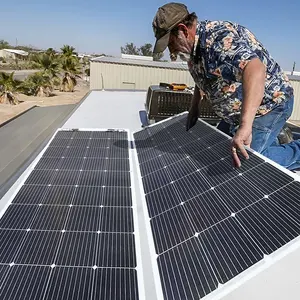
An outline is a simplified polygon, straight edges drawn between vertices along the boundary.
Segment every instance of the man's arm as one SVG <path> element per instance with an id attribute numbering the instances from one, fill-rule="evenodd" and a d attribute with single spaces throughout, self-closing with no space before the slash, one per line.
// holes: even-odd
<path id="1" fill-rule="evenodd" d="M 263 63 L 257 57 L 248 62 L 243 72 L 242 82 L 243 88 L 243 98 L 241 116 L 240 122 L 240 126 L 238 130 L 232 140 L 233 154 L 234 163 L 238 167 L 241 165 L 240 160 L 235 150 L 236 149 L 240 150 L 240 151 L 245 158 L 249 158 L 247 152 L 244 148 L 244 146 L 250 146 L 252 139 L 252 127 L 255 116 L 258 108 L 261 104 L 264 95 L 265 83 L 265 79 L 266 69 Z"/>
<path id="2" fill-rule="evenodd" d="M 252 124 L 256 114 L 258 108 L 261 104 L 262 100 L 264 96 L 266 70 L 265 66 L 258 58 L 254 58 L 247 64 L 243 72 L 243 77 L 242 81 L 243 89 L 243 99 L 240 126 L 248 127 L 252 128 Z"/>
<path id="3" fill-rule="evenodd" d="M 214 75 L 220 76 L 232 82 L 241 82 L 243 87 L 242 112 L 241 110 L 240 126 L 233 139 L 231 149 L 235 165 L 239 167 L 241 163 L 237 154 L 238 149 L 244 157 L 249 158 L 244 146 L 250 146 L 252 138 L 252 124 L 258 108 L 262 101 L 264 95 L 265 79 L 265 67 L 258 55 L 256 49 L 260 52 L 260 45 L 253 34 L 245 28 L 229 22 L 224 22 L 216 26 L 216 32 L 213 32 L 206 36 L 209 45 L 210 61 L 211 68 L 210 72 Z M 246 35 L 250 36 L 247 40 Z M 239 31 L 243 32 L 240 35 Z"/>

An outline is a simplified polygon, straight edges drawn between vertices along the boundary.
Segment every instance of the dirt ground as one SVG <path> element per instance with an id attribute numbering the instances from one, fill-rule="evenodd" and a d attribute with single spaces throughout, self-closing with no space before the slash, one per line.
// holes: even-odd
<path id="1" fill-rule="evenodd" d="M 19 94 L 17 97 L 21 103 L 17 105 L 4 104 L 0 104 L 0 126 L 4 122 L 12 118 L 26 110 L 34 106 L 50 106 L 71 104 L 75 104 L 79 102 L 86 94 L 89 90 L 89 84 L 84 81 L 79 81 L 76 87 L 74 92 L 60 92 L 59 90 L 55 90 L 54 93 L 56 95 L 49 97 L 41 97 L 27 96 L 23 94 Z"/>

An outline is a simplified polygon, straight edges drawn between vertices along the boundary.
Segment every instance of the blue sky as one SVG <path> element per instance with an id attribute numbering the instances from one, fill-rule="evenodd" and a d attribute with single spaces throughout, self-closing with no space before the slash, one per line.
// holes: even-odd
<path id="1" fill-rule="evenodd" d="M 36 0 L 27 1 L 15 0 L 1 2 L 1 22 L 0 39 L 4 39 L 15 45 L 17 39 L 19 44 L 32 45 L 43 48 L 53 47 L 58 49 L 64 44 L 69 44 L 75 46 L 78 52 L 104 53 L 116 56 L 120 55 L 120 47 L 127 42 L 132 42 L 139 46 L 148 42 L 154 44 L 154 39 L 151 24 L 153 18 L 158 7 L 166 3 L 168 1 L 150 0 L 145 2 L 136 0 L 127 1 L 115 0 L 104 1 L 98 0 L 81 1 L 77 0 L 54 0 L 50 1 Z M 221 20 L 228 20 L 240 23 L 252 30 L 255 34 L 269 50 L 273 57 L 288 71 L 292 68 L 293 60 L 297 63 L 296 69 L 300 71 L 300 20 L 299 16 L 300 6 L 300 0 L 287 0 L 283 2 L 278 0 L 256 0 L 248 1 L 232 0 L 196 1 L 188 0 L 184 2 L 191 11 L 195 11 L 200 19 Z"/>

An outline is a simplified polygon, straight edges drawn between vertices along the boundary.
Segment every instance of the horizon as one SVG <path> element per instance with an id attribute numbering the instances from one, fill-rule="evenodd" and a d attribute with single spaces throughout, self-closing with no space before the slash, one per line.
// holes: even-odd
<path id="1" fill-rule="evenodd" d="M 95 54 L 102 54 L 120 57 L 121 53 L 120 47 L 128 43 L 133 43 L 138 47 L 147 43 L 154 45 L 155 40 L 152 28 L 152 21 L 158 7 L 169 1 L 154 0 L 150 3 L 141 3 L 136 0 L 132 0 L 129 5 L 119 0 L 100 3 L 94 0 L 89 1 L 88 5 L 76 0 L 72 1 L 68 0 L 60 1 L 54 0 L 50 3 L 43 3 L 33 0 L 30 4 L 17 0 L 12 3 L 6 2 L 2 4 L 2 24 L 9 23 L 0 37 L 13 45 L 31 46 L 44 49 L 51 48 L 58 50 L 65 44 L 73 46 L 78 53 Z M 296 12 L 300 10 L 300 3 L 289 3 L 289 10 L 281 8 L 283 4 L 268 0 L 264 1 L 253 0 L 250 6 L 241 5 L 239 0 L 228 0 L 225 6 L 223 1 L 217 0 L 213 3 L 209 2 L 204 5 L 199 5 L 197 1 L 181 1 L 186 4 L 190 12 L 195 11 L 199 19 L 218 20 L 228 20 L 245 26 L 254 33 L 284 70 L 291 71 L 295 60 L 297 70 L 299 59 L 298 49 L 300 45 L 299 39 L 293 38 L 298 36 L 300 32 L 300 21 Z M 169 59 L 168 51 L 165 51 L 164 59 Z"/>

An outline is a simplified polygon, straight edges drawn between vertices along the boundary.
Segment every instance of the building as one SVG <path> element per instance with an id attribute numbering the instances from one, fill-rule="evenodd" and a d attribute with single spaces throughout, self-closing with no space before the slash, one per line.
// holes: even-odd
<path id="1" fill-rule="evenodd" d="M 294 105 L 293 112 L 290 118 L 291 121 L 299 121 L 300 119 L 300 76 L 294 75 L 290 75 L 288 76 L 292 85 L 294 89 Z M 297 73 L 299 73 L 298 71 Z"/>
<path id="2" fill-rule="evenodd" d="M 153 61 L 152 57 L 128 55 L 121 54 L 123 55 L 119 58 L 102 56 L 90 60 L 91 66 L 90 86 L 91 90 L 100 89 L 118 89 L 141 90 L 146 90 L 151 85 L 156 85 L 162 82 L 173 83 L 183 83 L 189 86 L 194 85 L 192 77 L 189 73 L 187 64 L 183 62 L 163 62 Z"/>
<path id="3" fill-rule="evenodd" d="M 28 56 L 28 52 L 22 50 L 14 49 L 4 49 L 0 50 L 0 57 L 4 58 L 5 59 L 24 59 Z"/>

